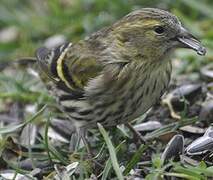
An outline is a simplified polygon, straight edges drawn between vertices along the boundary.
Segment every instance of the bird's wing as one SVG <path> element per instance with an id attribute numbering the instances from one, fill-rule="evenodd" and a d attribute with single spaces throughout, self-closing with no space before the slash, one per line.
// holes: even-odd
<path id="1" fill-rule="evenodd" d="M 37 50 L 36 54 L 38 62 L 43 72 L 49 80 L 56 82 L 60 82 L 64 83 L 67 87 L 73 91 L 84 91 L 84 88 L 87 84 L 90 79 L 94 78 L 100 74 L 103 69 L 103 64 L 100 63 L 95 56 L 90 53 L 83 47 L 77 47 L 81 49 L 73 48 L 71 43 L 69 43 L 59 47 L 53 50 L 50 50 L 46 48 L 41 48 Z"/>

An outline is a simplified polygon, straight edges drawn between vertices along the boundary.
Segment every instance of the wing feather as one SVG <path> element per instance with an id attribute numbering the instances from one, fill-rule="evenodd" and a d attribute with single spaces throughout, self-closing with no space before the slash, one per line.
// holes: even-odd
<path id="1" fill-rule="evenodd" d="M 74 91 L 83 91 L 85 86 L 87 85 L 89 80 L 99 75 L 103 69 L 103 64 L 98 60 L 96 56 L 92 55 L 85 47 L 77 45 L 77 47 L 73 46 L 70 42 L 70 44 L 66 44 L 52 50 L 45 48 L 39 48 L 36 53 L 37 59 L 41 69 L 46 76 L 51 80 L 55 82 L 61 81 L 70 89 Z"/>

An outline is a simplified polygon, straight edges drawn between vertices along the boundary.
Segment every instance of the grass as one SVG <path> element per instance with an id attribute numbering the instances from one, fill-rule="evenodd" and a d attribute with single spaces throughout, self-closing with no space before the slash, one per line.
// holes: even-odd
<path id="1" fill-rule="evenodd" d="M 152 143 L 152 146 L 156 147 L 156 152 L 150 152 L 147 146 L 143 145 L 139 145 L 133 140 L 130 132 L 125 128 L 112 128 L 109 134 L 106 131 L 100 124 L 98 130 L 90 130 L 89 137 L 93 151 L 97 156 L 93 159 L 100 164 L 91 163 L 85 152 L 85 147 L 80 144 L 78 151 L 74 153 L 69 152 L 69 143 L 62 142 L 60 138 L 65 138 L 68 142 L 71 134 L 63 132 L 61 133 L 54 129 L 52 122 L 54 118 L 64 116 L 58 111 L 54 100 L 48 93 L 38 77 L 32 74 L 32 70 L 37 70 L 37 66 L 31 63 L 19 64 L 10 64 L 5 67 L 5 62 L 10 62 L 23 57 L 30 57 L 34 56 L 35 50 L 39 47 L 43 45 L 46 39 L 56 34 L 63 34 L 67 40 L 74 42 L 88 35 L 104 26 L 109 25 L 124 15 L 133 10 L 143 7 L 159 7 L 168 9 L 179 17 L 188 29 L 201 38 L 208 50 L 207 57 L 198 57 L 193 53 L 187 50 L 177 51 L 175 59 L 180 59 L 178 68 L 174 68 L 174 75 L 188 75 L 199 72 L 200 68 L 212 62 L 213 56 L 212 52 L 213 46 L 212 19 L 213 15 L 212 12 L 213 4 L 211 0 L 196 1 L 196 0 L 164 1 L 134 0 L 136 1 L 120 0 L 113 1 L 103 0 L 50 0 L 42 1 L 24 0 L 20 2 L 19 0 L 1 0 L 0 9 L 0 35 L 3 28 L 15 27 L 18 35 L 13 39 L 7 42 L 0 41 L 0 118 L 6 117 L 12 121 L 4 121 L 0 122 L 0 174 L 9 169 L 14 177 L 23 174 L 32 179 L 38 178 L 42 179 L 53 179 L 56 175 L 60 178 L 84 179 L 90 178 L 92 174 L 102 180 L 115 178 L 120 179 L 131 177 L 139 170 L 139 174 L 147 179 L 163 179 L 166 177 L 178 177 L 188 179 L 205 179 L 208 177 L 213 177 L 212 170 L 212 163 L 198 158 L 199 167 L 180 162 L 169 162 L 164 165 L 159 156 L 165 148 L 165 143 L 158 138 L 175 133 L 181 133 L 179 128 L 186 125 L 198 124 L 199 118 L 195 117 L 188 117 L 187 111 L 183 116 L 181 121 L 173 122 L 175 121 L 164 122 L 163 127 L 145 135 L 145 139 Z M 20 141 L 20 136 L 25 126 L 31 123 L 37 127 L 35 141 L 36 143 L 30 146 L 30 151 L 29 153 L 27 147 L 23 147 Z M 40 172 L 36 174 L 27 166 L 31 170 L 25 170 L 23 160 L 32 159 L 33 165 L 38 168 Z M 62 131 L 67 127 L 60 127 Z"/>
<path id="2" fill-rule="evenodd" d="M 120 168 L 119 165 L 117 158 L 115 149 L 106 131 L 101 124 L 98 123 L 98 126 L 99 130 L 104 138 L 105 141 L 107 145 L 107 149 L 108 148 L 111 161 L 113 167 L 118 179 L 120 180 L 124 180 L 124 178 Z"/>

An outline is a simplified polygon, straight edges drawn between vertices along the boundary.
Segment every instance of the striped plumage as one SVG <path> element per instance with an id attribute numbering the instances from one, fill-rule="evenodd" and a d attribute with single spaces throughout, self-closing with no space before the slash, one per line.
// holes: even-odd
<path id="1" fill-rule="evenodd" d="M 181 33 L 182 26 L 176 17 L 165 11 L 157 9 L 146 8 L 141 10 L 133 12 L 111 26 L 103 29 L 93 34 L 86 39 L 73 44 L 69 43 L 63 45 L 55 49 L 51 50 L 44 48 L 40 48 L 37 52 L 37 58 L 41 68 L 41 77 L 50 91 L 56 98 L 63 111 L 67 113 L 70 118 L 78 128 L 82 127 L 86 128 L 96 126 L 97 122 L 107 126 L 113 126 L 131 121 L 141 115 L 157 102 L 168 86 L 171 72 L 171 64 L 169 56 L 174 48 L 184 46 L 177 40 L 177 36 Z M 164 33 L 159 32 L 161 29 L 156 30 L 156 27 L 163 27 Z"/>

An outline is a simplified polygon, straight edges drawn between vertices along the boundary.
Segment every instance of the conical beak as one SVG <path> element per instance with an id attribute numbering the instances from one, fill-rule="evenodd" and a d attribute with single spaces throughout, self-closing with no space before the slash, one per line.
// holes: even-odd
<path id="1" fill-rule="evenodd" d="M 198 55 L 200 55 L 204 56 L 206 53 L 206 49 L 196 37 L 195 37 L 185 29 L 186 28 L 181 27 L 181 31 L 178 36 L 177 38 L 180 43 L 181 43 L 181 47 L 188 48 L 192 49 L 196 51 Z"/>

